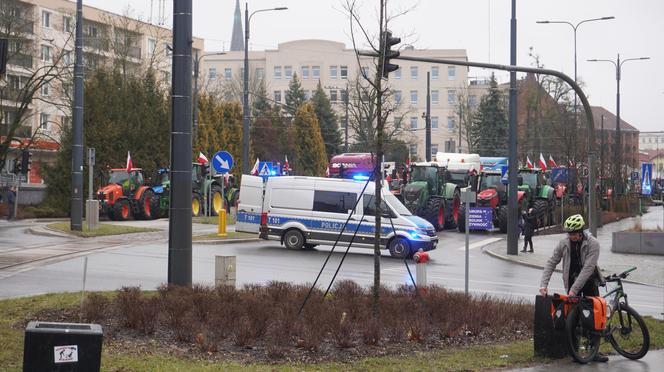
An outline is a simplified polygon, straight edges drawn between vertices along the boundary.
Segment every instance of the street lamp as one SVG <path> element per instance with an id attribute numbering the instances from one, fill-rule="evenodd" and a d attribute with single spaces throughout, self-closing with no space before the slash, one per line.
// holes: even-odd
<path id="1" fill-rule="evenodd" d="M 588 62 L 608 62 L 613 64 L 616 70 L 616 81 L 617 85 L 616 96 L 616 134 L 614 155 L 615 159 L 615 166 L 617 170 L 614 181 L 614 194 L 618 195 L 622 193 L 622 185 L 623 181 L 622 177 L 621 160 L 621 144 L 620 121 L 620 90 L 621 68 L 624 63 L 628 61 L 641 60 L 648 60 L 651 58 L 649 57 L 629 58 L 621 61 L 618 53 L 617 61 L 602 59 L 589 59 Z"/>
<path id="2" fill-rule="evenodd" d="M 273 11 L 287 10 L 287 7 L 277 7 L 257 10 L 249 14 L 247 2 L 245 5 L 245 29 L 244 52 L 243 90 L 243 141 L 242 160 L 243 174 L 249 174 L 249 120 L 250 116 L 249 109 L 248 89 L 249 71 L 248 51 L 249 45 L 250 23 L 251 17 L 255 14 L 260 12 Z"/>
<path id="3" fill-rule="evenodd" d="M 198 97 L 198 82 L 199 74 L 200 60 L 205 57 L 219 55 L 225 55 L 225 52 L 219 52 L 203 54 L 199 56 L 197 51 L 194 60 L 194 83 L 193 106 L 193 129 L 197 131 L 198 123 L 198 103 L 197 105 Z"/>

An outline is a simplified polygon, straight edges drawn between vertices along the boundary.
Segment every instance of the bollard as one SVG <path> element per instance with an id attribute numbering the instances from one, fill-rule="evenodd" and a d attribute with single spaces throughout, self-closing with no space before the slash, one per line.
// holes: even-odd
<path id="1" fill-rule="evenodd" d="M 429 260 L 429 254 L 420 249 L 413 255 L 413 259 L 416 263 L 416 286 L 422 290 L 424 290 L 427 286 L 426 265 Z"/>
<path id="2" fill-rule="evenodd" d="M 225 237 L 227 236 L 226 227 L 226 212 L 225 208 L 222 208 L 219 214 L 218 237 Z"/>
<path id="3" fill-rule="evenodd" d="M 215 286 L 231 286 L 235 287 L 236 281 L 236 256 L 215 256 Z"/>

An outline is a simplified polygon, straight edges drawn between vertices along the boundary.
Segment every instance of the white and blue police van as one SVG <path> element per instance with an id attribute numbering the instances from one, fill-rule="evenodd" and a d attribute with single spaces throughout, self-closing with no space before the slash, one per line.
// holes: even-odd
<path id="1" fill-rule="evenodd" d="M 352 238 L 352 247 L 365 248 L 373 248 L 375 237 L 375 185 L 370 181 L 362 195 L 366 182 L 344 179 L 296 176 L 263 178 L 249 175 L 242 175 L 235 231 L 257 233 L 262 239 L 279 241 L 289 249 L 312 248 L 317 245 L 333 245 L 338 238 L 338 246 L 346 247 Z M 413 214 L 385 187 L 382 193 L 381 212 L 382 210 L 380 246 L 384 249 L 388 249 L 392 257 L 407 258 L 420 249 L 427 251 L 435 249 L 438 243 L 438 238 L 433 226 L 427 221 Z"/>

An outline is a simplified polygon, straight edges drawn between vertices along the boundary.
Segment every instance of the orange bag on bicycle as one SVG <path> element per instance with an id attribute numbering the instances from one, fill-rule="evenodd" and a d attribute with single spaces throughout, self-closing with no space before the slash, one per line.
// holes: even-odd
<path id="1" fill-rule="evenodd" d="M 605 328 L 607 319 L 607 302 L 603 297 L 595 296 L 590 296 L 588 297 L 584 297 L 578 306 L 581 306 L 581 315 L 584 328 L 599 331 L 603 330 Z"/>
<path id="2" fill-rule="evenodd" d="M 554 329 L 561 330 L 565 329 L 566 318 L 570 310 L 572 305 L 567 302 L 569 296 L 562 294 L 557 294 L 557 293 L 553 295 L 551 310 L 551 314 L 554 326 Z"/>

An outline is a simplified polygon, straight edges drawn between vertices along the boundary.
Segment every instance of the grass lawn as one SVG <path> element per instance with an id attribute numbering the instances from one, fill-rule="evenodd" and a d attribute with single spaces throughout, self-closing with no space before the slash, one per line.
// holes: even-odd
<path id="1" fill-rule="evenodd" d="M 70 222 L 56 222 L 47 225 L 47 228 L 72 234 L 82 237 L 94 237 L 110 235 L 114 235 L 146 232 L 159 231 L 159 229 L 125 226 L 121 226 L 117 225 L 100 223 L 96 229 L 92 231 L 88 230 L 87 223 L 83 223 L 83 231 L 70 231 Z"/>
<path id="2" fill-rule="evenodd" d="M 105 342 L 102 358 L 102 370 L 107 371 L 250 371 L 295 371 L 306 370 L 311 371 L 364 370 L 399 371 L 409 370 L 466 371 L 512 367 L 519 367 L 548 362 L 546 360 L 534 357 L 532 341 L 521 341 L 497 345 L 486 345 L 420 353 L 416 355 L 367 358 L 357 361 L 352 364 L 333 363 L 307 364 L 252 364 L 244 365 L 230 362 L 177 358 L 168 355 L 150 345 L 138 350 L 127 350 L 120 345 L 110 345 Z M 0 365 L 3 371 L 20 371 L 22 367 L 23 343 L 24 330 L 19 321 L 32 319 L 35 313 L 48 309 L 58 309 L 76 307 L 80 300 L 80 293 L 67 293 L 65 294 L 51 294 L 32 297 L 0 301 Z M 658 349 L 664 347 L 664 322 L 646 318 L 651 336 L 651 349 Z M 107 292 L 107 296 L 114 296 L 115 292 Z M 408 345 L 404 344 L 404 350 L 408 350 Z"/>
<path id="3" fill-rule="evenodd" d="M 238 239 L 253 238 L 257 238 L 257 234 L 252 234 L 240 232 L 236 232 L 227 232 L 227 237 L 220 237 L 215 233 L 208 234 L 202 235 L 196 235 L 191 238 L 195 241 L 206 240 L 227 240 Z"/>
<path id="4" fill-rule="evenodd" d="M 218 221 L 219 217 L 217 216 L 209 216 L 211 217 L 203 216 L 200 216 L 196 217 L 192 217 L 192 223 L 209 224 L 218 225 Z M 225 215 L 227 216 L 227 222 L 226 220 L 227 225 L 235 224 L 236 222 L 236 217 L 233 213 Z"/>

